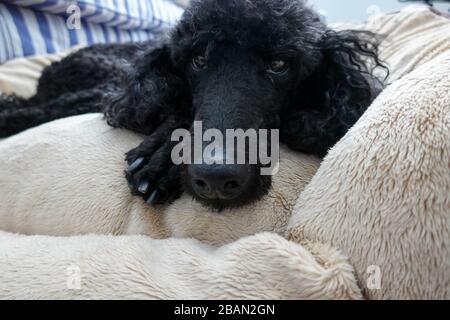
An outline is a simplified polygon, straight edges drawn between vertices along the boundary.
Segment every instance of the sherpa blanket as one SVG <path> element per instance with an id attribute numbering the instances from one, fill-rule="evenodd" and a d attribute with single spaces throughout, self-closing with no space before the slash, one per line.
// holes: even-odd
<path id="1" fill-rule="evenodd" d="M 396 14 L 377 17 L 360 27 L 388 33 L 382 49 L 384 58 L 392 67 L 391 86 L 383 92 L 357 124 L 330 152 L 319 167 L 319 159 L 283 150 L 280 174 L 274 177 L 274 188 L 267 197 L 253 206 L 228 211 L 220 215 L 209 212 L 186 196 L 167 208 L 152 209 L 130 196 L 121 172 L 124 166 L 122 153 L 139 142 L 140 137 L 129 132 L 108 128 L 98 115 L 86 115 L 57 121 L 28 131 L 0 142 L 0 228 L 8 232 L 0 232 L 0 298 L 269 298 L 322 299 L 345 298 L 450 298 L 450 168 L 450 22 L 426 9 L 408 8 Z"/>

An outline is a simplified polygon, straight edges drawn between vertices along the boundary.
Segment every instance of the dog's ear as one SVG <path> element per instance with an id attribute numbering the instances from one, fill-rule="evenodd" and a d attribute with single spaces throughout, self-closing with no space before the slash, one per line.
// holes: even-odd
<path id="1" fill-rule="evenodd" d="M 162 123 L 175 114 L 186 111 L 190 106 L 189 88 L 183 72 L 177 69 L 172 63 L 170 45 L 163 45 L 157 48 L 149 48 L 139 55 L 133 63 L 129 64 L 125 82 L 120 85 L 120 91 L 116 87 L 106 95 L 103 103 L 106 119 L 111 126 L 126 128 L 144 134 L 150 134 Z"/>
<path id="2" fill-rule="evenodd" d="M 378 39 L 372 33 L 357 31 L 342 31 L 338 32 L 329 30 L 323 36 L 319 43 L 319 53 L 321 57 L 317 65 L 309 76 L 299 82 L 288 108 L 281 115 L 281 139 L 293 149 L 322 156 L 338 141 L 359 118 L 382 88 L 382 84 L 373 74 L 373 70 L 377 67 L 385 68 L 378 58 Z"/>

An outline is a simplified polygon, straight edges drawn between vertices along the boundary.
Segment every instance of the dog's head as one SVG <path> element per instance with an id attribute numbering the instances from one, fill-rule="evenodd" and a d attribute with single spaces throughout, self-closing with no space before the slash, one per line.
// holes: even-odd
<path id="1" fill-rule="evenodd" d="M 318 15 L 301 0 L 194 0 L 173 32 L 169 41 L 161 48 L 145 56 L 142 79 L 152 79 L 158 74 L 157 82 L 164 81 L 167 85 L 158 84 L 160 101 L 155 102 L 164 105 L 185 101 L 178 108 L 190 108 L 192 116 L 190 123 L 201 121 L 203 133 L 209 129 L 219 130 L 226 137 L 226 129 L 279 129 L 281 141 L 296 150 L 321 156 L 343 136 L 365 110 L 375 96 L 375 81 L 370 68 L 378 65 L 376 39 L 369 33 L 353 31 L 333 31 L 327 28 Z M 228 148 L 224 146 L 221 153 L 216 152 L 211 155 L 216 159 L 225 160 L 222 164 L 199 163 L 187 165 L 184 171 L 185 189 L 202 202 L 219 208 L 242 205 L 257 199 L 269 190 L 271 178 L 260 174 L 261 163 L 226 164 Z M 203 143 L 202 148 L 206 148 L 207 143 Z"/>

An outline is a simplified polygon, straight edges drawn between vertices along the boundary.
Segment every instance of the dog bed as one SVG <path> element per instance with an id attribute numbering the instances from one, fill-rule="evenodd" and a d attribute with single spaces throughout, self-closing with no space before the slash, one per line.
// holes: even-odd
<path id="1" fill-rule="evenodd" d="M 130 195 L 122 174 L 124 167 L 123 154 L 142 138 L 127 131 L 111 129 L 95 114 L 59 120 L 14 136 L 0 143 L 0 230 L 0 287 L 0 298 L 245 298 L 336 299 L 450 298 L 450 168 L 450 21 L 424 8 L 407 8 L 398 13 L 380 16 L 359 27 L 387 34 L 382 49 L 383 58 L 390 64 L 392 85 L 381 94 L 361 119 L 331 151 L 321 164 L 319 159 L 283 149 L 279 175 L 274 177 L 274 187 L 268 196 L 254 205 L 218 214 L 210 212 L 186 196 L 168 207 L 153 209 Z M 3 65 L 0 70 L 1 87 L 11 78 L 1 78 Z"/>

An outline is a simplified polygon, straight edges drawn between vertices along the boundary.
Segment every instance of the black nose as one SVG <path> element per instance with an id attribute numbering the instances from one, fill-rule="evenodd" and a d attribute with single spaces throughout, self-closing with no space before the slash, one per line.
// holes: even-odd
<path id="1" fill-rule="evenodd" d="M 212 165 L 202 164 L 194 164 L 189 166 L 188 171 L 188 178 L 195 193 L 199 196 L 208 199 L 223 199 L 230 200 L 235 198 L 241 194 L 247 185 L 250 178 L 250 171 L 248 166 L 244 165 L 220 165 L 216 164 Z"/>

